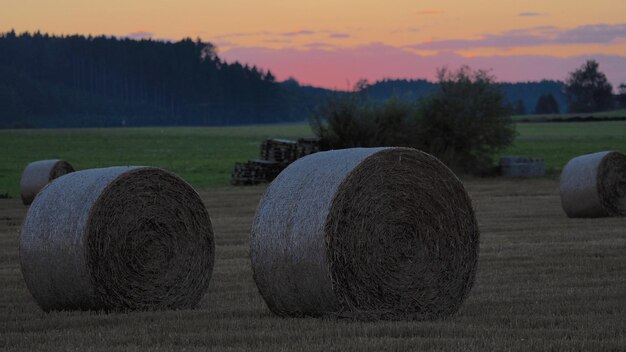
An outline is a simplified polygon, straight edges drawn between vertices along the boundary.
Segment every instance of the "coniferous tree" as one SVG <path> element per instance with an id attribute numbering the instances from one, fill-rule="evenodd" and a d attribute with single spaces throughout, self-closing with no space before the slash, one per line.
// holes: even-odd
<path id="1" fill-rule="evenodd" d="M 522 100 L 520 99 L 518 99 L 513 109 L 513 113 L 516 115 L 525 115 L 526 113 L 526 109 Z"/>
<path id="2" fill-rule="evenodd" d="M 560 113 L 558 104 L 556 100 L 552 94 L 545 94 L 541 95 L 537 101 L 535 108 L 535 114 L 556 114 Z"/>
<path id="3" fill-rule="evenodd" d="M 303 109 L 293 111 L 278 95 L 283 94 L 272 72 L 234 62 L 228 63 L 220 59 L 213 44 L 187 38 L 177 42 L 171 42 L 148 39 L 140 40 L 102 36 L 52 36 L 41 32 L 17 34 L 11 31 L 0 35 L 0 84 L 2 88 L 2 102 L 0 113 L 4 116 L 0 128 L 16 125 L 25 120 L 41 122 L 51 126 L 82 126 L 115 125 L 126 119 L 127 125 L 182 124 L 214 124 L 273 121 L 302 118 L 307 112 Z"/>

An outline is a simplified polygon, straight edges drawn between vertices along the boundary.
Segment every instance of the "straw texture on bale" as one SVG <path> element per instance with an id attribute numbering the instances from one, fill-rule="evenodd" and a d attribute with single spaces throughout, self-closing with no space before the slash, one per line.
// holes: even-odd
<path id="1" fill-rule="evenodd" d="M 479 231 L 469 196 L 456 176 L 438 160 L 428 154 L 410 148 L 355 148 L 312 154 L 293 163 L 276 178 L 263 196 L 256 213 L 251 232 L 251 258 L 255 281 L 270 310 L 281 316 L 320 316 L 358 319 L 425 320 L 449 316 L 457 311 L 473 285 L 477 264 L 479 245 Z"/>
<path id="2" fill-rule="evenodd" d="M 73 168 L 67 161 L 55 159 L 50 160 L 42 160 L 29 163 L 24 170 L 20 182 L 21 197 L 24 205 L 30 205 L 39 191 L 51 181 L 59 177 L 69 173 L 74 172 Z"/>
<path id="3" fill-rule="evenodd" d="M 626 154 L 614 151 L 604 151 L 596 153 L 584 155 L 571 159 L 562 170 L 560 181 L 560 193 L 562 206 L 567 216 L 572 218 L 585 217 L 626 216 Z"/>
<path id="4" fill-rule="evenodd" d="M 22 272 L 29 291 L 43 310 L 97 310 L 110 311 L 180 309 L 195 307 L 206 291 L 211 276 L 214 259 L 214 245 L 212 225 L 207 211 L 195 190 L 176 175 L 160 169 L 148 167 L 113 167 L 74 172 L 52 182 L 36 198 L 28 212 L 21 230 L 20 257 Z"/>

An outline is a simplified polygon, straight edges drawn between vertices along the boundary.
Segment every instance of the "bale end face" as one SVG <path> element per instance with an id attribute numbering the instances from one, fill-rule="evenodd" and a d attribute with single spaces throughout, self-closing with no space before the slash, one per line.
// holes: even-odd
<path id="1" fill-rule="evenodd" d="M 573 218 L 588 218 L 612 216 L 626 216 L 626 154 L 614 151 L 606 151 L 579 156 L 570 160 L 563 169 L 560 179 L 560 192 L 562 207 L 568 217 Z"/>
<path id="2" fill-rule="evenodd" d="M 252 231 L 252 261 L 257 285 L 271 310 L 283 316 L 325 316 L 361 319 L 425 320 L 449 316 L 457 311 L 473 286 L 478 256 L 479 231 L 470 200 L 461 183 L 450 170 L 430 155 L 408 148 L 365 148 L 318 153 L 296 162 L 275 180 L 262 199 Z M 287 194 L 308 187 L 318 187 L 294 203 Z M 330 168 L 324 181 L 319 182 L 318 168 Z M 314 281 L 325 290 L 311 290 Z M 318 222 L 302 216 L 320 217 Z"/>
<path id="3" fill-rule="evenodd" d="M 213 232 L 209 216 L 197 193 L 186 183 L 175 175 L 160 169 L 143 167 L 115 167 L 76 172 L 59 179 L 44 189 L 30 208 L 22 228 L 20 251 L 22 271 L 28 287 L 38 304 L 45 310 L 94 310 L 115 311 L 193 308 L 205 293 L 211 275 L 214 258 Z"/>
<path id="4" fill-rule="evenodd" d="M 610 216 L 626 216 L 626 154 L 618 152 L 613 152 L 606 155 L 603 159 L 599 167 L 599 174 L 597 182 L 597 187 L 602 205 L 606 212 Z"/>
<path id="5" fill-rule="evenodd" d="M 50 160 L 42 160 L 29 163 L 24 170 L 20 182 L 21 199 L 24 205 L 30 205 L 36 196 L 47 184 L 55 179 L 64 175 L 75 171 L 73 167 L 65 160 L 52 159 Z"/>

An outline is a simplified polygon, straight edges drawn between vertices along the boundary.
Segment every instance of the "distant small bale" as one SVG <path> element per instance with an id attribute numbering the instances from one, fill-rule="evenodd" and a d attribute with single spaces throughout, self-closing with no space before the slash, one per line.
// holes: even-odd
<path id="1" fill-rule="evenodd" d="M 563 209 L 569 218 L 587 217 L 626 216 L 626 155 L 616 151 L 605 151 L 596 153 L 579 156 L 570 160 L 563 169 L 560 179 L 560 194 Z"/>
<path id="2" fill-rule="evenodd" d="M 259 204 L 251 229 L 251 260 L 255 281 L 270 310 L 281 316 L 323 316 L 359 319 L 423 320 L 449 316 L 457 311 L 473 286 L 476 271 L 479 247 L 479 231 L 470 199 L 462 184 L 452 172 L 433 156 L 411 148 L 357 148 L 316 153 L 298 160 L 285 169 L 270 185 Z"/>
<path id="3" fill-rule="evenodd" d="M 65 160 L 53 159 L 51 160 L 42 160 L 29 163 L 24 170 L 20 181 L 21 197 L 24 205 L 30 205 L 39 191 L 51 181 L 61 176 L 75 171 L 73 167 Z"/>
<path id="4" fill-rule="evenodd" d="M 500 168 L 502 176 L 509 177 L 520 178 L 539 177 L 545 175 L 545 161 L 538 159 L 532 159 L 527 157 L 517 156 L 508 156 L 500 158 Z"/>
<path id="5" fill-rule="evenodd" d="M 57 179 L 41 191 L 28 211 L 21 231 L 20 256 L 22 271 L 27 287 L 41 308 L 45 310 L 96 310 L 111 311 L 177 309 L 191 308 L 197 305 L 208 287 L 214 260 L 214 243 L 212 225 L 207 211 L 195 190 L 176 175 L 160 169 L 148 167 L 112 167 L 79 171 Z"/>

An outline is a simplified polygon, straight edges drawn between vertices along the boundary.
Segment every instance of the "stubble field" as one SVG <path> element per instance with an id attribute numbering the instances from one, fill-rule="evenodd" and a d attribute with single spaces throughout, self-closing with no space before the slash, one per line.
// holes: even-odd
<path id="1" fill-rule="evenodd" d="M 361 322 L 309 319 L 286 319 L 273 316 L 265 305 L 254 284 L 249 260 L 248 237 L 253 214 L 264 187 L 225 188 L 202 191 L 201 195 L 212 217 L 216 242 L 216 263 L 208 293 L 197 310 L 105 314 L 89 312 L 56 312 L 47 314 L 40 310 L 26 289 L 19 267 L 19 227 L 27 210 L 16 200 L 0 200 L 0 347 L 4 350 L 100 350 L 166 351 L 177 350 L 232 350 L 301 351 L 424 350 L 475 351 L 496 350 L 526 351 L 533 350 L 598 350 L 621 351 L 626 347 L 626 219 L 569 219 L 562 213 L 555 179 L 523 180 L 470 180 L 464 180 L 474 202 L 481 230 L 481 248 L 476 285 L 458 314 L 445 320 L 430 322 Z"/>
<path id="2" fill-rule="evenodd" d="M 481 231 L 480 260 L 475 286 L 458 314 L 445 320 L 426 322 L 355 322 L 342 320 L 286 319 L 274 316 L 266 307 L 253 282 L 249 258 L 248 237 L 253 215 L 265 186 L 237 188 L 213 183 L 196 183 L 193 178 L 211 170 L 179 172 L 197 186 L 213 221 L 216 244 L 216 262 L 209 289 L 199 308 L 194 310 L 104 314 L 93 312 L 42 312 L 26 289 L 19 266 L 19 229 L 27 210 L 17 198 L 0 200 L 0 349 L 8 351 L 125 350 L 135 351 L 210 350 L 308 351 L 419 350 L 469 351 L 590 350 L 624 351 L 626 346 L 626 218 L 568 219 L 560 208 L 557 175 L 531 180 L 483 179 L 463 178 L 464 183 L 473 200 Z M 595 133 L 591 123 L 575 131 L 562 130 L 563 140 L 549 134 L 550 127 L 538 127 L 534 135 L 521 135 L 515 148 L 522 152 L 531 146 L 544 146 L 542 153 L 548 155 L 551 150 L 578 154 L 578 149 L 606 147 L 619 150 L 624 135 L 623 122 L 606 122 L 601 128 L 608 133 L 604 138 Z M 55 147 L 22 140 L 22 151 L 3 152 L 2 171 L 17 169 L 10 161 L 32 156 L 35 152 L 53 154 Z M 114 155 L 124 155 L 123 150 L 101 147 L 92 149 L 92 161 L 88 162 L 89 149 L 74 152 L 85 157 L 79 167 L 113 165 Z M 256 156 L 259 137 L 272 132 L 255 130 L 258 136 L 249 138 L 249 147 L 241 147 L 234 134 L 232 150 L 246 150 L 251 159 Z M 128 142 L 152 157 L 159 166 L 159 155 L 148 153 L 152 137 Z M 200 159 L 202 154 L 217 158 L 220 150 L 193 150 L 188 154 Z M 7 172 L 3 191 L 14 195 L 13 172 Z M 4 135 L 17 140 L 20 133 L 52 133 L 56 131 L 11 131 Z M 140 158 L 132 159 L 134 151 L 129 151 L 123 163 L 146 163 Z M 290 126 L 282 136 L 298 135 L 301 127 Z M 132 131 L 99 132 L 111 141 L 116 133 L 136 133 Z M 196 164 L 183 156 L 170 159 L 184 165 Z M 567 148 L 567 140 L 582 141 Z M 240 151 L 230 156 L 241 158 Z M 72 158 L 56 151 L 58 156 Z"/>

